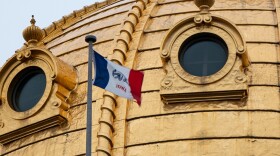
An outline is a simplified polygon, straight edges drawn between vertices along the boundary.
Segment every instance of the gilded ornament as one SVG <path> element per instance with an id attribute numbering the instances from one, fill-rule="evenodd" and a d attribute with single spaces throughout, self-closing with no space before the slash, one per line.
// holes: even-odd
<path id="1" fill-rule="evenodd" d="M 195 5 L 198 7 L 204 6 L 208 6 L 210 8 L 214 5 L 215 1 L 216 0 L 194 0 Z"/>
<path id="2" fill-rule="evenodd" d="M 51 79 L 55 79 L 56 75 L 54 71 L 51 71 L 50 75 Z"/>
<path id="3" fill-rule="evenodd" d="M 34 43 L 34 44 L 41 41 L 43 37 L 43 31 L 37 26 L 35 26 L 36 20 L 35 22 L 34 15 L 32 15 L 32 18 L 30 22 L 31 24 L 31 26 L 29 26 L 23 30 L 23 37 L 28 44 L 28 46 L 30 42 L 30 44 Z"/>
<path id="4" fill-rule="evenodd" d="M 19 52 L 16 57 L 18 61 L 20 61 L 24 58 L 22 54 L 22 53 Z"/>
<path id="5" fill-rule="evenodd" d="M 59 103 L 56 101 L 55 100 L 52 104 L 53 106 L 58 107 L 59 107 Z"/>
<path id="6" fill-rule="evenodd" d="M 17 53 L 17 56 L 16 57 L 18 61 L 22 61 L 31 57 L 31 51 L 29 50 L 23 50 L 15 52 Z"/>
<path id="7" fill-rule="evenodd" d="M 206 23 L 210 23 L 212 21 L 212 17 L 209 15 L 205 15 L 204 18 L 204 22 Z"/>
<path id="8" fill-rule="evenodd" d="M 238 45 L 238 52 L 239 52 L 243 53 L 244 51 L 244 47 L 240 45 L 239 47 Z"/>
<path id="9" fill-rule="evenodd" d="M 172 80 L 168 79 L 164 79 L 161 84 L 162 87 L 168 89 L 166 88 L 170 88 L 171 87 L 173 83 Z"/>
<path id="10" fill-rule="evenodd" d="M 165 56 L 169 55 L 168 54 L 168 53 L 165 49 L 163 52 L 162 50 L 162 55 Z"/>
<path id="11" fill-rule="evenodd" d="M 239 83 L 243 83 L 247 81 L 247 80 L 244 76 L 238 75 L 237 77 L 236 75 L 235 82 Z"/>
<path id="12" fill-rule="evenodd" d="M 165 59 L 169 58 L 170 57 L 170 53 L 166 50 L 163 50 L 161 53 L 161 57 Z"/>
<path id="13" fill-rule="evenodd" d="M 198 16 L 195 16 L 194 21 L 196 24 L 200 24 L 202 22 L 202 18 L 204 18 L 200 15 L 196 15 Z"/>
<path id="14" fill-rule="evenodd" d="M 24 52 L 24 56 L 25 58 L 29 58 L 31 55 L 31 51 L 29 50 L 25 50 Z"/>
<path id="15" fill-rule="evenodd" d="M 197 24 L 202 24 L 204 22 L 206 24 L 207 24 L 211 23 L 212 19 L 211 15 L 209 14 L 199 14 L 194 17 L 194 22 Z"/>

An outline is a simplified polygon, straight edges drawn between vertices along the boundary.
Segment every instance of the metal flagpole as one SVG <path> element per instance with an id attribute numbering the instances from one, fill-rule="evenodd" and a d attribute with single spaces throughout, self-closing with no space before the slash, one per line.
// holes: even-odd
<path id="1" fill-rule="evenodd" d="M 92 132 L 92 59 L 94 62 L 93 58 L 94 54 L 93 56 L 94 51 L 93 48 L 93 43 L 96 42 L 96 37 L 92 35 L 89 35 L 85 37 L 85 41 L 90 44 L 89 45 L 88 63 L 88 79 L 87 102 L 87 116 L 86 133 L 86 156 L 91 156 L 91 152 Z M 95 69 L 95 66 L 94 67 Z"/>

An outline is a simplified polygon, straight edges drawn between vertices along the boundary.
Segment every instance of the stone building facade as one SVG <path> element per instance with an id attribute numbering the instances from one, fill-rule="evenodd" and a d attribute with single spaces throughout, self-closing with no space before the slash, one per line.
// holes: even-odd
<path id="1" fill-rule="evenodd" d="M 93 48 L 102 55 L 115 63 L 144 72 L 144 80 L 142 88 L 142 103 L 141 108 L 133 101 L 118 97 L 109 92 L 93 86 L 92 155 L 137 156 L 177 156 L 182 155 L 249 156 L 280 155 L 280 145 L 279 54 L 279 42 L 280 2 L 276 0 L 124 0 L 107 0 L 83 8 L 65 16 L 44 29 L 36 28 L 34 18 L 31 22 L 31 26 L 25 29 L 23 35 L 27 42 L 6 63 L 0 70 L 0 154 L 12 156 L 51 155 L 58 156 L 67 155 L 85 155 L 86 147 L 86 116 L 88 45 L 85 41 L 85 35 L 92 34 L 98 38 Z M 214 42 L 224 48 L 226 60 L 214 73 L 205 72 L 206 68 L 202 68 L 203 75 L 193 73 L 182 60 L 190 47 L 202 41 Z M 20 107 L 21 101 L 16 98 L 21 95 L 23 100 L 34 98 L 19 94 L 22 90 L 20 85 L 37 76 L 44 78 L 43 90 L 36 102 L 30 108 Z M 35 71 L 30 77 L 24 76 Z"/>

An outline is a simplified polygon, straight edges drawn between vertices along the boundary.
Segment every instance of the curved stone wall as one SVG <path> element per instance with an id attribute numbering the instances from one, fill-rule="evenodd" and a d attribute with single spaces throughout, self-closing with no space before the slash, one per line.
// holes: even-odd
<path id="1" fill-rule="evenodd" d="M 252 63 L 247 73 L 250 78 L 247 99 L 243 101 L 223 101 L 184 103 L 167 105 L 161 101 L 160 92 L 160 84 L 167 71 L 163 68 L 165 62 L 160 58 L 160 48 L 163 38 L 171 27 L 178 22 L 190 16 L 197 14 L 199 10 L 191 0 L 132 0 L 110 1 L 101 2 L 72 13 L 43 30 L 47 36 L 43 39 L 43 44 L 54 54 L 62 60 L 77 69 L 79 81 L 78 86 L 69 99 L 70 106 L 71 121 L 67 124 L 41 131 L 0 147 L 0 154 L 15 155 L 85 155 L 86 109 L 87 65 L 87 43 L 83 40 L 87 34 L 94 34 L 98 38 L 94 46 L 95 50 L 105 57 L 130 68 L 143 71 L 145 75 L 142 91 L 142 106 L 122 98 L 116 97 L 97 87 L 93 87 L 93 130 L 92 147 L 94 155 L 125 155 L 129 156 L 168 155 L 261 155 L 276 155 L 280 153 L 280 132 L 279 65 L 279 28 L 278 24 L 280 19 L 279 2 L 275 0 L 229 0 L 217 0 L 211 9 L 210 13 L 220 16 L 234 23 L 243 35 L 247 45 L 247 50 Z M 106 132 L 110 138 L 103 138 L 100 132 Z M 109 126 L 101 119 L 108 117 Z M 104 109 L 109 110 L 112 114 L 104 113 Z"/>

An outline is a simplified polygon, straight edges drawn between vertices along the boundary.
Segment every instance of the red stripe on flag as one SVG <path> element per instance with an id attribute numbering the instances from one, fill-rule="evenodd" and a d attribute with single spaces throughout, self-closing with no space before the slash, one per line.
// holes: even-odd
<path id="1" fill-rule="evenodd" d="M 144 73 L 140 71 L 131 70 L 130 72 L 129 79 L 129 84 L 131 88 L 131 92 L 134 99 L 136 99 L 137 102 L 140 107 L 141 103 L 141 89 L 143 81 L 144 75 Z"/>

